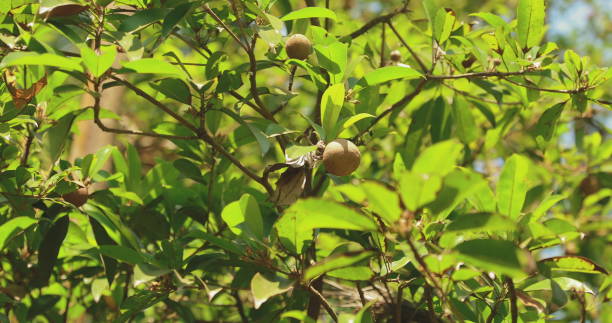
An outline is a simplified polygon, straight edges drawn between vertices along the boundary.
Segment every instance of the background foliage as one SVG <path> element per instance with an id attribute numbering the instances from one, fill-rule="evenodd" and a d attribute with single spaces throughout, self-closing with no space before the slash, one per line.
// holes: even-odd
<path id="1" fill-rule="evenodd" d="M 119 1 L 15 0 L 0 2 L 0 40 L 2 80 L 0 92 L 0 322 L 108 321 L 265 322 L 281 321 L 404 322 L 470 321 L 481 322 L 603 321 L 612 316 L 611 298 L 610 218 L 612 189 L 610 123 L 609 12 L 595 9 L 590 23 L 576 24 L 584 33 L 559 35 L 559 20 L 551 22 L 543 0 L 423 2 L 251 0 L 246 1 L 130 0 Z M 318 141 L 328 142 L 336 138 L 350 138 L 361 150 L 361 165 L 352 175 L 337 178 L 316 163 Z M 114 135 L 112 144 L 74 156 L 74 148 L 92 125 Z M 288 34 L 305 33 L 315 49 L 307 60 L 288 59 L 283 46 Z M 76 208 L 65 195 L 84 185 L 90 190 L 88 202 Z M 108 94 L 121 89 L 120 105 L 111 106 Z M 576 9 L 606 4 L 595 1 L 573 3 Z M 554 1 L 553 12 L 562 12 L 563 1 Z M 400 60 L 390 60 L 393 50 L 400 50 Z"/>

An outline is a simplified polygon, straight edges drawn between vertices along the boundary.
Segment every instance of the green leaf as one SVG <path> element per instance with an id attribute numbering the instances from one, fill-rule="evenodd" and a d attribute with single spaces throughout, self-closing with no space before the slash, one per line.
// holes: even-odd
<path id="1" fill-rule="evenodd" d="M 253 297 L 255 310 L 257 309 L 265 302 L 271 297 L 284 293 L 292 289 L 293 285 L 293 281 L 288 279 L 277 276 L 270 277 L 266 277 L 259 273 L 256 273 L 253 277 L 250 284 L 251 288 L 251 292 Z"/>
<path id="2" fill-rule="evenodd" d="M 416 79 L 422 77 L 421 73 L 410 67 L 400 66 L 384 66 L 386 67 L 379 68 L 366 74 L 358 83 L 355 89 L 356 92 L 365 87 L 379 84 L 393 80 L 400 79 Z"/>
<path id="3" fill-rule="evenodd" d="M 478 138 L 478 127 L 475 120 L 470 108 L 468 106 L 468 102 L 459 96 L 455 96 L 453 103 L 453 107 L 451 111 L 455 125 L 456 129 L 456 133 L 458 137 L 464 144 L 468 144 L 474 141 Z"/>
<path id="4" fill-rule="evenodd" d="M 560 257 L 555 257 L 543 259 L 538 262 L 538 266 L 543 265 L 554 271 L 575 272 L 580 273 L 599 274 L 603 274 L 607 275 L 608 271 L 591 260 L 587 258 L 579 256 L 558 256 Z"/>
<path id="5" fill-rule="evenodd" d="M 485 12 L 480 12 L 478 13 L 474 13 L 469 15 L 471 16 L 475 16 L 480 18 L 487 22 L 490 25 L 494 27 L 502 27 L 507 25 L 507 24 L 503 18 L 497 15 L 491 13 Z"/>
<path id="6" fill-rule="evenodd" d="M 326 136 L 325 140 L 329 141 L 335 139 L 335 132 L 336 126 L 344 101 L 345 89 L 343 84 L 339 83 L 331 86 L 324 92 L 321 101 L 321 117 L 323 129 L 325 130 Z"/>
<path id="7" fill-rule="evenodd" d="M 369 118 L 375 118 L 375 116 L 371 114 L 365 113 L 359 113 L 357 114 L 352 116 L 344 120 L 342 124 L 342 129 L 346 129 L 348 128 L 357 122 L 364 119 Z"/>
<path id="8" fill-rule="evenodd" d="M 264 236 L 263 220 L 260 211 L 257 201 L 251 194 L 243 194 L 239 201 L 235 201 L 227 205 L 223 210 L 221 216 L 233 233 L 237 235 L 243 235 L 243 233 L 258 239 L 262 240 Z"/>
<path id="9" fill-rule="evenodd" d="M 144 58 L 137 60 L 123 63 L 123 68 L 136 73 L 145 74 L 154 74 L 171 75 L 180 78 L 185 78 L 186 76 L 183 70 L 170 63 L 166 61 L 153 58 Z"/>
<path id="10" fill-rule="evenodd" d="M 371 218 L 343 205 L 328 200 L 309 198 L 311 199 L 299 200 L 288 209 L 285 212 L 275 223 L 275 227 L 281 241 L 287 248 L 295 253 L 300 253 L 305 241 L 312 239 L 312 230 L 316 228 L 341 229 L 367 231 L 377 231 L 377 225 Z"/>
<path id="11" fill-rule="evenodd" d="M 283 21 L 310 18 L 326 18 L 336 20 L 336 16 L 335 12 L 331 10 L 326 8 L 316 7 L 307 7 L 293 11 L 286 15 L 280 18 L 282 22 Z"/>
<path id="12" fill-rule="evenodd" d="M 449 37 L 453 29 L 454 25 L 456 21 L 456 17 L 454 11 L 450 9 L 444 8 L 440 8 L 437 12 L 435 18 L 433 26 L 433 31 L 435 39 L 441 44 L 445 42 Z"/>
<path id="13" fill-rule="evenodd" d="M 169 98 L 185 104 L 191 105 L 192 100 L 192 96 L 189 88 L 187 84 L 183 81 L 178 79 L 172 78 L 167 78 L 154 82 L 148 83 L 152 88 L 162 93 Z"/>
<path id="14" fill-rule="evenodd" d="M 526 292 L 541 291 L 549 291 L 555 288 L 560 288 L 565 291 L 579 291 L 589 293 L 595 295 L 595 293 L 588 285 L 577 280 L 572 278 L 566 277 L 556 277 L 551 279 L 546 279 L 539 281 L 524 288 L 522 290 Z"/>
<path id="15" fill-rule="evenodd" d="M 342 83 L 347 63 L 348 48 L 348 44 L 337 41 L 335 41 L 330 44 L 325 45 L 321 44 L 314 45 L 314 50 L 317 57 L 318 64 L 330 73 L 330 79 L 329 83 L 332 84 Z"/>
<path id="16" fill-rule="evenodd" d="M 285 153 L 290 159 L 294 159 L 307 154 L 316 150 L 317 150 L 317 146 L 315 145 L 309 146 L 291 145 L 293 146 L 289 146 L 286 150 Z"/>
<path id="17" fill-rule="evenodd" d="M 94 77 L 99 77 L 105 73 L 113 64 L 115 60 L 117 53 L 115 46 L 104 46 L 100 48 L 101 53 L 97 54 L 94 50 L 84 45 L 81 48 L 81 57 L 84 64 Z"/>
<path id="18" fill-rule="evenodd" d="M 37 223 L 36 219 L 24 216 L 20 216 L 11 219 L 4 223 L 0 227 L 0 251 L 2 251 L 6 245 L 7 241 L 19 233 L 24 231 L 35 223 Z"/>
<path id="19" fill-rule="evenodd" d="M 543 147 L 550 141 L 555 133 L 559 119 L 565 107 L 565 103 L 559 103 L 547 109 L 540 117 L 535 127 L 534 133 L 536 141 L 539 144 Z"/>
<path id="20" fill-rule="evenodd" d="M 381 184 L 371 181 L 363 182 L 360 187 L 367 197 L 368 207 L 369 208 L 380 216 L 388 225 L 392 225 L 399 219 L 401 212 L 398 195 Z"/>
<path id="21" fill-rule="evenodd" d="M 146 262 L 145 258 L 138 252 L 132 249 L 125 247 L 117 245 L 103 245 L 98 247 L 101 254 L 124 262 L 133 265 Z"/>
<path id="22" fill-rule="evenodd" d="M 438 193 L 442 187 L 442 178 L 438 175 L 418 174 L 411 172 L 404 172 L 401 176 L 399 182 L 399 191 L 403 202 L 409 211 L 414 211 L 435 200 Z"/>
<path id="23" fill-rule="evenodd" d="M 545 198 L 532 213 L 531 216 L 530 221 L 534 222 L 546 214 L 547 211 L 551 208 L 557 203 L 565 198 L 565 196 L 563 195 L 550 195 Z"/>
<path id="24" fill-rule="evenodd" d="M 459 168 L 454 170 L 444 177 L 442 189 L 438 194 L 436 200 L 426 206 L 440 219 L 446 218 L 454 208 L 458 206 L 464 200 L 480 190 L 483 186 L 487 185 L 487 183 L 480 174 L 474 172 L 466 169 Z"/>
<path id="25" fill-rule="evenodd" d="M 168 9 L 156 8 L 151 8 L 153 9 L 138 10 L 132 15 L 123 19 L 118 29 L 119 31 L 127 33 L 132 32 L 138 29 L 146 26 L 150 24 L 158 21 L 164 18 L 168 12 Z"/>
<path id="26" fill-rule="evenodd" d="M 183 175 L 200 183 L 204 183 L 205 181 L 202 175 L 201 169 L 197 166 L 190 160 L 184 158 L 180 158 L 173 162 L 173 166 L 180 171 Z"/>
<path id="27" fill-rule="evenodd" d="M 36 284 L 40 287 L 48 285 L 49 279 L 53 272 L 53 268 L 56 264 L 59 252 L 63 242 L 68 232 L 69 220 L 69 216 L 65 215 L 55 221 L 49 230 L 48 230 L 40 244 L 38 252 L 38 266 Z"/>
<path id="28" fill-rule="evenodd" d="M 429 147 L 420 153 L 411 170 L 416 174 L 436 174 L 442 176 L 446 175 L 453 170 L 461 154 L 463 147 L 460 143 L 455 140 L 450 140 L 446 141 L 440 142 Z"/>
<path id="29" fill-rule="evenodd" d="M 153 292 L 146 290 L 138 290 L 135 294 L 125 299 L 121 305 L 121 309 L 128 310 L 128 313 L 136 313 L 148 308 L 156 304 L 164 299 L 169 296 L 166 294 L 161 294 Z"/>
<path id="30" fill-rule="evenodd" d="M 351 266 L 373 256 L 375 252 L 371 251 L 360 250 L 360 251 L 349 252 L 330 256 L 307 268 L 302 278 L 303 282 L 306 283 L 330 271 Z"/>
<path id="31" fill-rule="evenodd" d="M 172 30 L 180 21 L 184 19 L 187 14 L 194 4 L 195 3 L 188 2 L 179 5 L 172 9 L 165 17 L 162 25 L 162 29 L 161 33 L 162 37 L 166 37 L 170 34 Z"/>
<path id="32" fill-rule="evenodd" d="M 528 159 L 525 157 L 520 155 L 514 154 L 507 160 L 502 170 L 497 188 L 498 209 L 500 213 L 509 217 L 515 219 L 520 215 L 525 199 L 527 191 L 527 186 L 526 182 L 529 165 Z"/>
<path id="33" fill-rule="evenodd" d="M 49 163 L 52 164 L 59 158 L 67 142 L 67 138 L 75 118 L 75 114 L 69 113 L 61 118 L 50 128 L 46 132 L 43 138 L 45 150 L 49 159 Z"/>
<path id="34" fill-rule="evenodd" d="M 511 277 L 520 277 L 525 275 L 521 267 L 518 256 L 519 250 L 512 242 L 503 240 L 480 239 L 462 242 L 454 248 L 458 253 L 457 258 L 465 262 L 481 269 L 507 275 Z"/>
<path id="35" fill-rule="evenodd" d="M 353 281 L 366 281 L 371 279 L 374 275 L 371 269 L 367 266 L 351 266 L 349 267 L 341 268 L 330 271 L 325 275 L 340 279 L 348 280 Z"/>
<path id="36" fill-rule="evenodd" d="M 490 232 L 509 231 L 514 229 L 515 225 L 514 221 L 500 215 L 488 213 L 477 213 L 473 214 L 465 214 L 458 216 L 446 227 L 445 232 Z"/>
<path id="37" fill-rule="evenodd" d="M 519 43 L 522 48 L 530 48 L 539 44 L 543 34 L 544 28 L 545 5 L 543 0 L 519 0 L 517 11 L 517 18 L 518 20 L 517 27 Z"/>
<path id="38" fill-rule="evenodd" d="M 0 63 L 0 70 L 4 70 L 6 67 L 22 65 L 38 65 L 56 67 L 72 71 L 78 71 L 82 73 L 83 69 L 80 63 L 80 59 L 76 58 L 69 58 L 50 53 L 22 52 L 11 52 L 4 57 Z"/>
<path id="39" fill-rule="evenodd" d="M 233 253 L 237 255 L 242 255 L 243 252 L 237 245 L 230 241 L 202 231 L 191 231 L 186 237 L 192 237 L 205 240 L 223 249 Z"/>

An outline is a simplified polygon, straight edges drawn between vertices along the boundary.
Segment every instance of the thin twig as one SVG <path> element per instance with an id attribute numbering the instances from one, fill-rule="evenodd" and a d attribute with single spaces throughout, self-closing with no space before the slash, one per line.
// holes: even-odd
<path id="1" fill-rule="evenodd" d="M 381 26 L 381 40 L 380 59 L 380 67 L 384 67 L 385 65 L 385 52 L 386 34 L 385 36 L 386 30 L 384 22 Z"/>
<path id="2" fill-rule="evenodd" d="M 228 32 L 234 39 L 246 52 L 247 52 L 251 51 L 249 49 L 228 26 L 219 18 L 209 6 L 208 4 L 204 4 L 204 10 Z"/>
<path id="3" fill-rule="evenodd" d="M 289 79 L 288 88 L 288 89 L 289 94 L 292 90 L 294 82 L 295 74 L 296 74 L 297 66 L 295 65 L 291 67 Z M 273 112 L 272 110 L 272 115 L 274 115 L 283 110 L 288 104 L 288 100 L 282 104 L 276 109 Z"/>
<path id="4" fill-rule="evenodd" d="M 412 100 L 415 96 L 419 94 L 427 81 L 427 79 L 423 79 L 416 87 L 415 90 L 407 95 L 399 101 L 394 104 L 375 118 L 373 122 L 361 131 L 354 137 L 352 141 L 354 141 L 361 136 L 367 132 L 376 124 L 387 115 L 396 110 L 403 107 Z"/>
<path id="5" fill-rule="evenodd" d="M 26 125 L 26 129 L 28 133 L 28 135 L 25 143 L 24 154 L 22 155 L 21 162 L 21 166 L 26 166 L 27 164 L 31 149 L 31 146 L 33 142 L 34 136 L 35 133 L 37 128 L 32 129 L 31 130 L 29 125 Z"/>
<path id="6" fill-rule="evenodd" d="M 408 44 L 395 28 L 390 20 L 387 23 L 392 31 L 403 45 L 405 47 L 406 47 L 419 66 L 422 71 L 425 72 L 427 71 L 427 68 L 423 62 L 420 58 Z"/>
<path id="7" fill-rule="evenodd" d="M 527 84 L 520 83 L 509 79 L 503 76 L 499 77 L 506 81 L 515 85 L 527 88 L 545 92 L 559 93 L 568 94 L 574 94 L 586 91 L 593 88 L 594 87 L 582 87 L 578 89 L 571 90 L 549 89 L 545 88 L 541 88 Z"/>
<path id="8" fill-rule="evenodd" d="M 517 298 L 515 287 L 512 279 L 508 277 L 505 279 L 510 297 L 511 317 L 511 322 L 513 323 L 517 323 L 518 319 Z"/>
<path id="9" fill-rule="evenodd" d="M 110 74 L 110 78 L 122 84 L 131 90 L 135 93 L 153 104 L 166 113 L 171 116 L 180 123 L 191 130 L 195 133 L 199 133 L 199 129 L 181 116 L 177 113 L 173 111 L 168 107 L 160 102 L 156 99 L 144 91 L 129 82 L 118 77 Z"/>
<path id="10" fill-rule="evenodd" d="M 408 12 L 409 10 L 406 2 L 402 7 L 394 10 L 388 14 L 377 17 L 371 20 L 355 31 L 341 38 L 348 38 L 353 39 L 358 37 L 365 33 L 378 24 L 390 21 L 394 17 L 399 14 Z"/>
<path id="11" fill-rule="evenodd" d="M 440 83 L 444 86 L 452 90 L 457 93 L 467 97 L 487 103 L 495 104 L 508 105 L 522 105 L 522 102 L 517 101 L 515 102 L 499 102 L 480 97 L 464 91 L 457 89 L 454 87 L 450 85 L 445 83 Z"/>
<path id="12" fill-rule="evenodd" d="M 308 290 L 319 299 L 321 303 L 328 313 L 333 320 L 334 322 L 338 322 L 338 318 L 336 314 L 329 303 L 318 290 L 316 290 L 312 285 L 308 285 Z"/>

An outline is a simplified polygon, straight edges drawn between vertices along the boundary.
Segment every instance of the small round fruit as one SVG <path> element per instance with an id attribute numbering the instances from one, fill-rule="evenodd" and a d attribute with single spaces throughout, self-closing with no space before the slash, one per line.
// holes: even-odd
<path id="1" fill-rule="evenodd" d="M 62 195 L 62 196 L 65 201 L 70 203 L 77 207 L 79 207 L 83 205 L 87 202 L 89 196 L 87 187 L 79 187 L 78 189 L 72 192 Z"/>
<path id="2" fill-rule="evenodd" d="M 312 50 L 312 46 L 310 40 L 305 36 L 301 34 L 294 34 L 287 40 L 285 46 L 288 57 L 290 58 L 302 60 L 306 59 L 310 54 Z"/>
<path id="3" fill-rule="evenodd" d="M 391 61 L 395 62 L 399 62 L 400 61 L 402 57 L 400 51 L 398 50 L 393 50 L 392 52 L 391 50 L 390 57 Z"/>
<path id="4" fill-rule="evenodd" d="M 357 169 L 360 163 L 360 150 L 352 142 L 344 139 L 336 139 L 327 144 L 323 153 L 323 162 L 327 171 L 332 174 L 339 176 L 345 176 L 350 174 Z"/>
<path id="5" fill-rule="evenodd" d="M 580 184 L 580 188 L 584 195 L 591 195 L 599 191 L 600 187 L 599 179 L 595 175 L 591 174 L 590 174 L 582 180 Z"/>

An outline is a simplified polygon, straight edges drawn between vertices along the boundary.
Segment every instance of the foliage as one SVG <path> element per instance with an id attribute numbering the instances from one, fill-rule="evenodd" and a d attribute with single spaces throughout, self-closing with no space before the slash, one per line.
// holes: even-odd
<path id="1" fill-rule="evenodd" d="M 416 321 L 541 322 L 548 320 L 600 320 L 612 316 L 610 266 L 610 223 L 612 186 L 610 130 L 597 117 L 610 108 L 610 69 L 592 65 L 588 59 L 545 40 L 545 0 L 519 0 L 515 8 L 497 4 L 512 14 L 455 11 L 432 0 L 405 2 L 316 1 L 271 0 L 221 1 L 187 0 L 13 0 L 0 3 L 0 67 L 4 78 L 0 88 L 0 322 L 112 321 L 261 322 L 283 321 L 400 322 Z M 345 137 L 360 146 L 361 164 L 351 176 L 331 176 L 319 163 L 326 142 Z M 115 135 L 118 143 L 72 160 L 68 152 L 84 119 Z M 314 48 L 307 60 L 288 59 L 283 44 L 290 34 L 306 34 Z M 115 113 L 104 106 L 103 95 L 116 87 L 128 91 L 125 104 Z M 67 196 L 84 184 L 90 193 L 85 205 L 75 207 Z M 162 144 L 152 158 L 140 147 L 143 139 Z M 365 4 L 382 6 L 382 11 L 368 17 Z M 388 59 L 392 49 L 401 51 L 400 61 Z M 81 106 L 83 96 L 92 98 L 90 105 Z M 109 126 L 111 119 L 120 120 L 119 126 Z"/>

